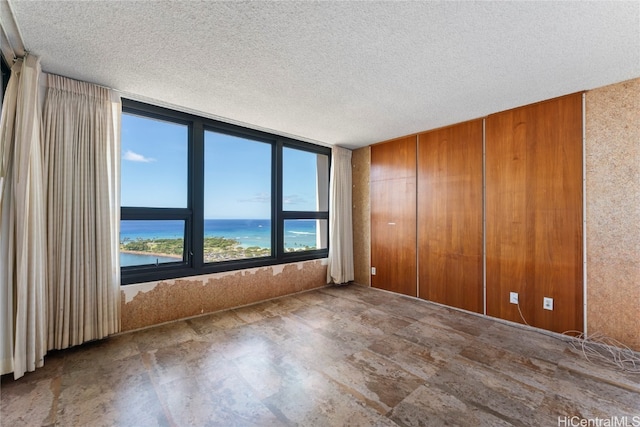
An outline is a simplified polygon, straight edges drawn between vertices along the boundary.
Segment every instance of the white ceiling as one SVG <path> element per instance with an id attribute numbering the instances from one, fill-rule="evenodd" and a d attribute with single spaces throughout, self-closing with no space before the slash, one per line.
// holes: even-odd
<path id="1" fill-rule="evenodd" d="M 570 93 L 640 77 L 640 2 L 286 2 L 94 1 L 89 2 L 8 0 L 26 48 L 40 58 L 45 71 L 109 86 L 137 98 L 305 140 L 354 148 L 395 137 L 480 117 L 495 112 Z"/>

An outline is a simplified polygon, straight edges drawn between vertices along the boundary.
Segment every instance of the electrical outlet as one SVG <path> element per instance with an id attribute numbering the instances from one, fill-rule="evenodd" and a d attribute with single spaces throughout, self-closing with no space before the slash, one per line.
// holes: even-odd
<path id="1" fill-rule="evenodd" d="M 510 292 L 510 298 L 509 300 L 511 304 L 518 304 L 519 302 L 518 297 L 518 293 L 516 292 Z"/>
<path id="2" fill-rule="evenodd" d="M 371 275 L 376 275 L 376 267 L 371 267 Z"/>
<path id="3" fill-rule="evenodd" d="M 543 299 L 543 308 L 546 310 L 553 310 L 553 298 L 545 297 Z"/>

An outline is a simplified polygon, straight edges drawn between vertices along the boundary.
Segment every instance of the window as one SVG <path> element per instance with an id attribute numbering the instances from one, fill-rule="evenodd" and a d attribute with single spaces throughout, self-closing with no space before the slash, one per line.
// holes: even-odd
<path id="1" fill-rule="evenodd" d="M 121 149 L 122 153 L 121 174 L 122 181 L 127 183 L 121 187 L 121 206 L 138 206 L 164 208 L 188 208 L 188 125 L 125 113 L 122 116 Z"/>
<path id="2" fill-rule="evenodd" d="M 271 226 L 272 199 L 271 195 L 272 159 L 272 147 L 269 143 L 207 130 L 205 132 L 204 179 L 204 263 L 219 262 L 228 260 L 271 256 L 272 237 Z"/>
<path id="3" fill-rule="evenodd" d="M 326 257 L 328 253 L 328 190 L 330 149 L 310 144 L 128 100 L 123 100 L 122 137 L 120 258 L 123 284 L 188 276 Z"/>
<path id="4" fill-rule="evenodd" d="M 121 220 L 120 241 L 120 262 L 122 267 L 152 265 L 184 261 L 185 220 Z"/>
<path id="5" fill-rule="evenodd" d="M 286 252 L 294 252 L 324 249 L 328 248 L 328 203 L 329 157 L 326 153 L 311 152 L 291 147 L 283 147 L 283 215 L 285 219 L 284 224 L 284 247 Z"/>

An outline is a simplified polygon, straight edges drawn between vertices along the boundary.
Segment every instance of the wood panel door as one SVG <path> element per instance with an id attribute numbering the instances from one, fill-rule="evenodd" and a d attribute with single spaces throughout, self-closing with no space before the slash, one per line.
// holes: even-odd
<path id="1" fill-rule="evenodd" d="M 370 193 L 371 201 L 371 265 L 377 272 L 370 277 L 372 286 L 378 288 L 417 297 L 416 239 L 416 136 L 404 138 L 371 146 L 371 155 Z"/>
<path id="2" fill-rule="evenodd" d="M 424 133 L 418 136 L 418 221 L 419 297 L 428 300 L 480 313 L 484 312 L 483 290 L 482 181 L 482 151 L 483 139 L 482 120 L 476 120 Z"/>
<path id="3" fill-rule="evenodd" d="M 523 323 L 517 306 L 509 303 L 509 292 L 518 292 L 520 306 L 523 316 L 530 325 L 558 332 L 583 329 L 582 147 L 582 98 L 580 93 L 556 99 L 492 115 L 486 119 L 486 236 L 487 315 Z M 543 309 L 543 297 L 554 298 L 553 312 Z"/>

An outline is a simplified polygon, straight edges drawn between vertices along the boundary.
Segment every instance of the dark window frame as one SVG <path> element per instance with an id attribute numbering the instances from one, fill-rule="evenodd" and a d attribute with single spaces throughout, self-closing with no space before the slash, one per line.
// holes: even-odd
<path id="1" fill-rule="evenodd" d="M 1 68 L 2 74 L 2 95 L 0 104 L 4 102 L 4 95 L 6 92 L 11 73 L 11 68 L 7 62 L 8 61 L 5 61 L 4 55 L 0 55 Z"/>
<path id="2" fill-rule="evenodd" d="M 327 235 L 327 248 L 304 251 L 284 252 L 284 221 L 291 219 L 329 219 L 329 211 L 283 211 L 282 190 L 283 179 L 282 172 L 283 158 L 282 151 L 284 147 L 293 148 L 317 154 L 327 155 L 331 169 L 331 148 L 304 142 L 161 107 L 127 99 L 122 99 L 123 113 L 181 124 L 188 127 L 188 199 L 186 208 L 121 207 L 121 220 L 150 219 L 160 220 L 169 219 L 180 219 L 185 221 L 184 254 L 182 261 L 155 265 L 121 267 L 121 285 L 193 276 L 325 258 L 328 256 L 330 242 Z M 271 248 L 272 256 L 205 263 L 203 259 L 204 223 L 204 136 L 206 131 L 218 132 L 271 144 Z"/>

